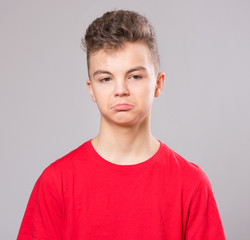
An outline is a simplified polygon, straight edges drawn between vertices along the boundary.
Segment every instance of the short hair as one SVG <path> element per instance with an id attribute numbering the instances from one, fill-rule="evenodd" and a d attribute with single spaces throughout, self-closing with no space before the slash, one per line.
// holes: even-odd
<path id="1" fill-rule="evenodd" d="M 84 37 L 81 42 L 81 47 L 86 51 L 87 57 L 87 65 L 89 70 L 89 58 L 91 54 L 101 49 L 117 49 L 121 47 L 128 42 L 141 42 L 145 43 L 148 47 L 150 51 L 155 68 L 156 73 L 158 73 L 159 69 L 160 62 L 158 50 L 158 46 L 154 29 L 149 22 L 147 18 L 134 11 L 122 10 L 115 10 L 104 13 L 104 15 L 96 19 L 89 25 L 87 29 Z"/>

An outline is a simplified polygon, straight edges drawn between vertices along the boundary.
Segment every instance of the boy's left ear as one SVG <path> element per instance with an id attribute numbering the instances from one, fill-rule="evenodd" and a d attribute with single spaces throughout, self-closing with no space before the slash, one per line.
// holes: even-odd
<path id="1" fill-rule="evenodd" d="M 156 87 L 155 88 L 155 92 L 154 96 L 156 97 L 160 96 L 161 93 L 163 89 L 165 80 L 165 74 L 164 72 L 160 72 L 157 77 Z"/>

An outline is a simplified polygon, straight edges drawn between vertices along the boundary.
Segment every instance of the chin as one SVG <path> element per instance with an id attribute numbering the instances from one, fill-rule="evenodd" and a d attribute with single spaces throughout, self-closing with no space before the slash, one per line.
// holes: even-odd
<path id="1" fill-rule="evenodd" d="M 132 119 L 121 119 L 117 120 L 113 121 L 115 120 L 112 121 L 115 125 L 123 127 L 130 127 L 137 126 L 143 124 L 143 123 L 145 119 L 146 118 L 140 119 L 136 118 L 136 119 L 134 118 Z"/>
<path id="2" fill-rule="evenodd" d="M 120 115 L 112 116 L 112 117 L 108 115 L 104 116 L 103 114 L 106 123 L 118 126 L 125 127 L 131 127 L 139 125 L 146 121 L 148 115 L 146 114 L 142 114 L 136 113 L 138 114 L 132 114 L 129 116 L 128 114 L 127 116 L 123 115 L 124 116 Z"/>
<path id="3" fill-rule="evenodd" d="M 105 118 L 105 122 L 108 124 L 124 127 L 131 127 L 135 125 L 137 125 L 137 120 L 133 119 L 123 119 L 125 118 L 113 119 L 113 118 L 111 119 L 110 117 L 106 117 L 108 118 Z"/>
<path id="4" fill-rule="evenodd" d="M 135 121 L 113 121 L 114 124 L 118 126 L 125 127 L 131 127 L 137 124 L 136 123 Z"/>

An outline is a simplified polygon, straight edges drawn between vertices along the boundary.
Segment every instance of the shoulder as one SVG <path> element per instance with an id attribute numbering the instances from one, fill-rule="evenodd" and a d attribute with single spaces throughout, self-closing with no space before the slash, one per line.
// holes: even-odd
<path id="1" fill-rule="evenodd" d="M 208 179 L 204 171 L 197 165 L 187 160 L 183 157 L 167 146 L 166 144 L 162 143 L 162 155 L 161 153 L 162 160 L 166 166 L 167 172 L 173 178 L 178 182 L 183 182 L 181 183 L 185 186 L 192 186 L 196 188 L 203 184 L 210 186 L 209 180 Z"/>
<path id="2" fill-rule="evenodd" d="M 42 173 L 39 179 L 39 181 L 47 182 L 47 181 L 51 182 L 52 181 L 57 181 L 61 180 L 62 175 L 66 174 L 64 173 L 69 173 L 73 171 L 79 167 L 79 165 L 84 163 L 88 157 L 89 148 L 90 140 L 89 140 L 68 153 L 62 157 L 56 160 L 46 167 Z"/>
<path id="3" fill-rule="evenodd" d="M 200 175 L 204 174 L 204 173 L 201 168 L 197 165 L 187 160 L 179 154 L 177 153 L 165 144 L 163 143 L 161 143 L 162 147 L 161 155 L 164 160 L 168 166 L 170 168 L 174 170 L 180 171 L 180 172 L 189 174 L 193 176 L 194 175 L 200 176 Z"/>

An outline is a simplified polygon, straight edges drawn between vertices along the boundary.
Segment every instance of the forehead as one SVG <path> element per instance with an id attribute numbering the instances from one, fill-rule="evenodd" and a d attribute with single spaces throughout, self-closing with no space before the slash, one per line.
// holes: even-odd
<path id="1" fill-rule="evenodd" d="M 112 72 L 121 71 L 125 71 L 136 66 L 142 66 L 149 70 L 154 69 L 154 65 L 150 50 L 148 48 L 144 43 L 137 42 L 135 43 L 127 43 L 120 47 L 116 49 L 101 49 L 91 54 L 89 58 L 89 70 L 90 76 L 96 71 L 100 69 L 105 70 Z"/>

